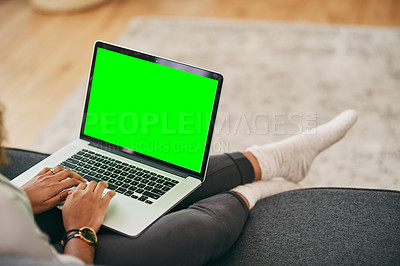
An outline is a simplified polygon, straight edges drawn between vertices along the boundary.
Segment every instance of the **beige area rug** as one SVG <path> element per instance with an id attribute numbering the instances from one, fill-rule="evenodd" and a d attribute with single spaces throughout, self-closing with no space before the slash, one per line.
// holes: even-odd
<path id="1" fill-rule="evenodd" d="M 125 46 L 218 71 L 224 74 L 225 79 L 213 146 L 213 153 L 242 150 L 252 144 L 261 144 L 282 139 L 305 129 L 325 122 L 343 110 L 353 108 L 359 112 L 359 121 L 342 141 L 323 153 L 315 160 L 307 178 L 301 183 L 305 186 L 322 186 L 359 187 L 400 189 L 400 35 L 400 28 L 351 27 L 308 24 L 276 23 L 203 19 L 181 19 L 150 17 L 141 17 L 132 20 L 117 40 L 109 40 Z M 31 148 L 43 152 L 53 152 L 78 136 L 85 90 L 84 81 L 43 131 Z"/>

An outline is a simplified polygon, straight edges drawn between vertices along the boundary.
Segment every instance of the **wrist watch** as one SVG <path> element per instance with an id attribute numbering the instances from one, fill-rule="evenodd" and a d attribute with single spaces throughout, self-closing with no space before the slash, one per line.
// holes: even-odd
<path id="1" fill-rule="evenodd" d="M 64 248 L 68 241 L 74 238 L 78 238 L 82 240 L 88 244 L 94 246 L 97 244 L 97 237 L 96 233 L 92 228 L 88 227 L 83 227 L 79 229 L 72 229 L 65 233 L 63 238 L 61 241 L 62 247 L 63 245 Z"/>

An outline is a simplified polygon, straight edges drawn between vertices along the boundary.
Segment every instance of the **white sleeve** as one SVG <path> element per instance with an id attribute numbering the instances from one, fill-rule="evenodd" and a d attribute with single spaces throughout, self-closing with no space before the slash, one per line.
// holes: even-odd
<path id="1" fill-rule="evenodd" d="M 14 186 L 6 179 L 0 175 L 0 213 L 2 214 L 0 218 L 0 233 L 1 237 L 0 246 L 0 254 L 10 256 L 30 258 L 55 262 L 74 264 L 85 265 L 80 259 L 69 255 L 59 254 L 49 243 L 48 237 L 40 231 L 34 220 L 29 200 L 23 191 Z"/>

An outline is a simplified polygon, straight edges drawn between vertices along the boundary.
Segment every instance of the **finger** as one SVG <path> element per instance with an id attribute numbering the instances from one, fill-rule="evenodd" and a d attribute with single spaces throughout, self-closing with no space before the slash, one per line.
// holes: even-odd
<path id="1" fill-rule="evenodd" d="M 94 193 L 99 197 L 101 197 L 105 188 L 108 187 L 108 183 L 104 181 L 100 181 L 102 182 L 99 182 L 94 190 Z"/>
<path id="2" fill-rule="evenodd" d="M 69 169 L 63 169 L 63 170 L 55 174 L 54 174 L 52 178 L 56 181 L 60 181 L 65 179 L 68 178 L 74 178 L 79 180 L 83 182 L 87 182 L 87 180 L 83 178 L 78 174 L 74 172 Z"/>
<path id="3" fill-rule="evenodd" d="M 53 168 L 54 172 L 57 173 L 62 171 L 63 169 L 64 171 L 64 168 L 60 166 L 55 166 L 57 167 Z"/>
<path id="4" fill-rule="evenodd" d="M 60 191 L 71 188 L 75 186 L 77 186 L 83 182 L 77 179 L 73 178 L 69 178 L 64 180 L 63 180 L 58 183 L 57 186 Z"/>
<path id="5" fill-rule="evenodd" d="M 47 203 L 50 209 L 51 208 L 57 205 L 66 200 L 66 199 L 68 195 L 68 191 L 64 191 L 54 196 L 46 201 L 45 200 L 46 205 Z"/>
<path id="6" fill-rule="evenodd" d="M 42 169 L 38 174 L 38 175 L 42 175 L 48 172 L 49 172 L 50 168 L 48 167 L 46 167 Z"/>
<path id="7" fill-rule="evenodd" d="M 85 183 L 80 183 L 76 188 L 76 190 L 84 190 L 87 186 L 87 184 Z"/>
<path id="8" fill-rule="evenodd" d="M 54 175 L 59 172 L 63 170 L 63 169 L 65 169 L 60 166 L 57 166 L 53 168 L 48 168 L 48 170 L 45 174 L 47 175 L 45 176 L 50 176 Z"/>
<path id="9" fill-rule="evenodd" d="M 104 197 L 103 196 L 102 200 L 106 205 L 107 207 L 109 204 L 109 203 L 111 200 L 116 194 L 117 193 L 113 190 L 110 190 L 110 191 L 106 193 Z"/>
<path id="10" fill-rule="evenodd" d="M 93 192 L 97 185 L 97 182 L 93 181 L 91 181 L 87 186 L 85 190 Z"/>

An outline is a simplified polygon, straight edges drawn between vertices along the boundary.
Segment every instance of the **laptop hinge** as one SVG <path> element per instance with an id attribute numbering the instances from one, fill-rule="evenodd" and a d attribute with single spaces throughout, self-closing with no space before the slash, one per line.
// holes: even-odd
<path id="1" fill-rule="evenodd" d="M 134 153 L 132 154 L 116 149 L 117 148 L 107 146 L 107 145 L 90 142 L 90 144 L 89 145 L 100 149 L 105 150 L 111 153 L 127 158 L 141 163 L 170 173 L 179 176 L 183 178 L 187 178 L 189 175 L 185 172 L 174 169 L 172 169 L 169 167 L 153 161 L 149 159 L 145 158 Z"/>

